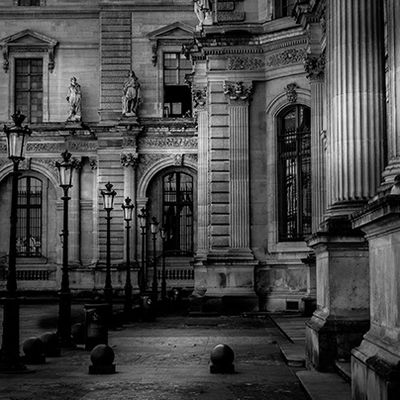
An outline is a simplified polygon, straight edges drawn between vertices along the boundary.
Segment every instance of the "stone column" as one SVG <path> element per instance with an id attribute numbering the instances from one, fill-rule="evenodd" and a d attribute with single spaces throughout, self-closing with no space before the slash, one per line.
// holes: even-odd
<path id="1" fill-rule="evenodd" d="M 98 192 L 99 194 L 98 187 L 98 177 L 97 158 L 90 158 L 89 163 L 92 171 L 93 179 L 93 184 L 92 182 L 93 190 L 93 195 L 92 199 L 93 203 L 93 225 L 92 242 L 93 244 L 92 265 L 96 266 L 99 260 L 99 203 Z"/>
<path id="2" fill-rule="evenodd" d="M 326 206 L 326 193 L 325 166 L 324 147 L 321 138 L 321 132 L 323 129 L 323 116 L 324 92 L 324 80 L 325 54 L 316 55 L 308 54 L 305 60 L 305 68 L 307 76 L 310 81 L 311 93 L 311 163 L 312 179 L 311 184 L 312 190 L 312 232 L 317 232 L 322 221 Z"/>
<path id="3" fill-rule="evenodd" d="M 81 222 L 80 217 L 80 191 L 81 193 L 80 184 L 80 175 L 82 164 L 81 160 L 74 158 L 73 161 L 72 187 L 69 192 L 70 199 L 69 216 L 69 260 L 70 265 L 75 266 L 81 265 L 80 242 L 80 226 Z"/>
<path id="4" fill-rule="evenodd" d="M 384 89 L 382 75 L 384 70 L 383 49 L 383 0 L 356 0 L 352 1 L 339 0 L 328 2 L 327 29 L 327 69 L 326 73 L 328 110 L 327 149 L 327 180 L 329 187 L 328 212 L 319 232 L 307 243 L 316 252 L 317 296 L 317 309 L 306 328 L 306 347 L 307 363 L 320 370 L 333 370 L 335 359 L 349 360 L 352 348 L 359 344 L 369 325 L 369 288 L 368 245 L 361 230 L 353 229 L 349 217 L 355 211 L 360 209 L 376 193 L 382 168 L 383 152 L 382 148 L 384 127 Z"/>
<path id="5" fill-rule="evenodd" d="M 230 227 L 230 238 L 229 249 L 231 253 L 234 253 L 252 258 L 250 247 L 250 220 L 249 189 L 249 121 L 248 108 L 252 85 L 248 83 L 238 82 L 225 82 L 224 89 L 224 93 L 228 96 L 229 102 L 228 108 L 229 134 L 230 141 L 229 144 L 230 173 L 229 180 L 229 193 L 230 215 L 229 219 Z"/>
<path id="6" fill-rule="evenodd" d="M 124 168 L 124 200 L 128 197 L 132 199 L 132 202 L 135 206 L 132 217 L 130 233 L 129 253 L 130 255 L 131 265 L 134 269 L 132 276 L 134 290 L 138 290 L 137 263 L 137 218 L 136 216 L 138 211 L 136 201 L 136 171 L 138 163 L 138 155 L 135 148 L 132 152 L 126 152 L 121 155 L 121 164 Z M 123 220 L 124 228 L 124 262 L 126 262 L 126 255 L 127 241 L 125 225 L 127 224 Z"/>

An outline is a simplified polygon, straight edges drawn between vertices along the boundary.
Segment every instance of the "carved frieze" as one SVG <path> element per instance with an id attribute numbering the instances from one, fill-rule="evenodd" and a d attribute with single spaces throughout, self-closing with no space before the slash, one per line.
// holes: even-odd
<path id="1" fill-rule="evenodd" d="M 295 48 L 293 49 L 284 50 L 283 52 L 272 55 L 269 57 L 266 63 L 267 66 L 272 67 L 283 66 L 302 62 L 305 56 L 305 49 L 299 49 Z"/>
<path id="2" fill-rule="evenodd" d="M 307 78 L 311 80 L 323 80 L 324 78 L 325 60 L 325 54 L 323 53 L 321 54 L 316 56 L 316 55 L 307 54 L 307 55 L 304 60 L 304 67 L 307 74 Z"/>
<path id="3" fill-rule="evenodd" d="M 298 85 L 295 83 L 289 83 L 285 88 L 287 98 L 288 102 L 293 103 L 295 103 L 297 100 L 297 93 L 296 88 L 298 88 Z"/>
<path id="4" fill-rule="evenodd" d="M 130 167 L 136 168 L 138 164 L 139 160 L 139 157 L 137 153 L 125 153 L 121 154 L 121 160 L 120 158 L 121 164 L 122 166 L 127 167 L 132 166 Z"/>
<path id="5" fill-rule="evenodd" d="M 230 101 L 238 101 L 245 102 L 249 101 L 250 96 L 252 92 L 252 83 L 245 83 L 241 81 L 237 82 L 225 81 L 223 86 L 224 94 L 227 95 Z"/>
<path id="6" fill-rule="evenodd" d="M 228 58 L 227 69 L 230 70 L 260 70 L 264 68 L 265 68 L 265 63 L 264 59 L 257 57 L 230 57 Z"/>
<path id="7" fill-rule="evenodd" d="M 164 137 L 144 137 L 139 139 L 139 146 L 142 147 L 171 148 L 177 147 L 180 148 L 197 148 L 197 137 L 172 137 L 168 136 L 168 137 L 162 136 Z"/>

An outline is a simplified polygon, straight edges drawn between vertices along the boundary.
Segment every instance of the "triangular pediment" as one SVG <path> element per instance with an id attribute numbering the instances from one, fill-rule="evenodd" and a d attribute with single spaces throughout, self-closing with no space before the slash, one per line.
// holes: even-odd
<path id="1" fill-rule="evenodd" d="M 170 24 L 151 32 L 147 35 L 150 40 L 169 39 L 185 39 L 193 37 L 194 29 L 195 28 L 181 22 L 177 22 Z"/>
<path id="2" fill-rule="evenodd" d="M 27 45 L 34 46 L 53 47 L 57 44 L 57 40 L 56 40 L 38 32 L 34 31 L 28 29 L 7 37 L 1 40 L 0 43 L 1 46 L 23 46 Z"/>

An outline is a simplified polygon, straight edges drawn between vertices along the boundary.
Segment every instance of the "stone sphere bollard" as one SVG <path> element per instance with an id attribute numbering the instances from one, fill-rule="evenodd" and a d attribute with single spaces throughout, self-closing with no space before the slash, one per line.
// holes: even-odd
<path id="1" fill-rule="evenodd" d="M 24 341 L 23 346 L 23 351 L 25 355 L 25 362 L 28 364 L 40 364 L 45 363 L 44 346 L 43 342 L 37 337 L 31 337 Z"/>
<path id="2" fill-rule="evenodd" d="M 227 345 L 223 344 L 219 344 L 215 346 L 211 352 L 210 361 L 211 361 L 210 368 L 210 373 L 234 373 L 234 363 L 233 365 L 234 357 L 234 353 L 232 349 Z"/>
<path id="3" fill-rule="evenodd" d="M 75 344 L 85 344 L 85 327 L 84 323 L 77 323 L 71 326 L 71 333 L 72 339 Z"/>
<path id="4" fill-rule="evenodd" d="M 113 363 L 115 356 L 114 352 L 111 347 L 105 344 L 100 344 L 93 348 L 90 354 L 90 358 L 93 365 L 89 365 L 89 374 L 111 374 L 116 372 L 115 367 Z"/>
<path id="5" fill-rule="evenodd" d="M 47 332 L 43 334 L 38 338 L 42 341 L 44 348 L 44 353 L 46 357 L 59 357 L 60 355 L 60 347 L 58 337 L 56 333 L 52 332 Z"/>

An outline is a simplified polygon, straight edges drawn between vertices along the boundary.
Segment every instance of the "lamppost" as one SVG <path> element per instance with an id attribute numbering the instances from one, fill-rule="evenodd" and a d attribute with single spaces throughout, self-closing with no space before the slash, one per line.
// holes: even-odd
<path id="1" fill-rule="evenodd" d="M 62 163 L 56 161 L 56 166 L 59 173 L 59 184 L 63 191 L 63 220 L 62 243 L 63 252 L 62 269 L 62 276 L 59 303 L 58 330 L 58 334 L 61 346 L 70 346 L 72 342 L 71 341 L 71 294 L 69 286 L 68 244 L 68 238 L 69 234 L 68 227 L 68 202 L 70 198 L 68 195 L 68 191 L 72 186 L 72 178 L 73 164 L 71 161 L 71 155 L 66 149 L 61 155 L 63 159 Z"/>
<path id="2" fill-rule="evenodd" d="M 103 197 L 103 207 L 107 214 L 106 218 L 107 224 L 107 230 L 106 253 L 106 273 L 104 291 L 104 297 L 109 306 L 109 316 L 110 320 L 107 322 L 111 323 L 112 313 L 112 301 L 113 293 L 112 295 L 111 272 L 111 244 L 110 240 L 111 222 L 112 216 L 111 218 L 110 214 L 113 209 L 113 204 L 116 193 L 113 189 L 113 185 L 109 182 L 105 186 L 107 190 L 101 190 L 101 194 Z"/>
<path id="3" fill-rule="evenodd" d="M 165 246 L 166 234 L 167 234 L 165 226 L 163 225 L 160 229 L 160 236 L 162 240 L 162 277 L 161 290 L 161 294 L 162 302 L 165 303 L 166 297 L 166 280 L 165 259 Z"/>
<path id="4" fill-rule="evenodd" d="M 157 293 L 157 270 L 156 249 L 156 243 L 157 235 L 159 228 L 158 226 L 159 224 L 156 218 L 152 216 L 152 220 L 150 224 L 150 231 L 152 235 L 153 245 L 153 270 L 152 291 L 152 296 L 154 305 L 156 305 L 157 301 L 158 294 Z"/>
<path id="5" fill-rule="evenodd" d="M 0 371 L 4 372 L 8 371 L 17 372 L 26 370 L 25 365 L 21 362 L 19 354 L 19 304 L 17 296 L 16 259 L 17 210 L 18 192 L 18 170 L 19 162 L 24 159 L 24 149 L 26 137 L 31 134 L 31 130 L 26 126 L 21 125 L 25 118 L 18 110 L 12 117 L 15 126 L 10 127 L 4 126 L 4 130 L 7 140 L 7 146 L 8 158 L 13 162 L 11 203 L 10 222 L 9 249 L 6 295 L 4 302 L 2 346 L 0 353 Z"/>
<path id="6" fill-rule="evenodd" d="M 137 216 L 139 220 L 139 224 L 141 231 L 141 267 L 139 275 L 139 281 L 140 293 L 143 294 L 146 288 L 147 276 L 147 271 L 145 271 L 145 257 L 146 235 L 146 226 L 147 218 L 146 209 L 142 208 Z"/>
<path id="7" fill-rule="evenodd" d="M 130 264 L 130 234 L 129 236 L 130 225 L 129 224 L 132 219 L 132 215 L 134 206 L 131 202 L 132 201 L 128 196 L 125 200 L 124 204 L 122 204 L 122 208 L 124 212 L 124 219 L 126 223 L 126 273 L 125 294 L 124 313 L 126 318 L 129 318 L 132 310 L 132 290 Z"/>

